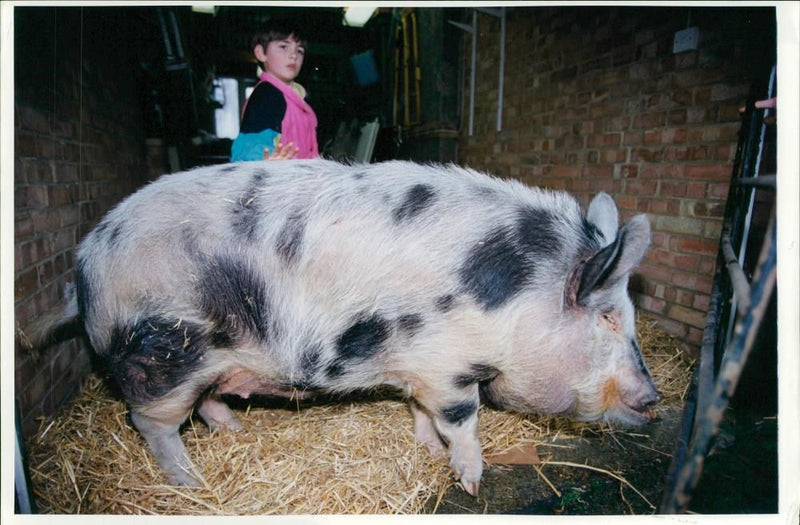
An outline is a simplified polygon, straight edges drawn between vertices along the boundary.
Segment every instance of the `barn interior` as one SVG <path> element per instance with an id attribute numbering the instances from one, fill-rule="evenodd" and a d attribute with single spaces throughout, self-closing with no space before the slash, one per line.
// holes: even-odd
<path id="1" fill-rule="evenodd" d="M 626 447 L 598 428 L 576 430 L 573 465 L 609 453 L 611 467 L 570 477 L 567 453 L 553 487 L 538 463 L 491 471 L 499 488 L 474 501 L 452 483 L 420 507 L 420 512 L 546 514 L 653 514 L 659 505 L 644 505 L 607 474 L 625 471 L 650 489 L 650 499 L 665 493 L 686 427 L 684 409 L 702 381 L 711 382 L 722 372 L 725 348 L 748 313 L 729 306 L 726 320 L 711 323 L 708 314 L 723 300 L 715 274 L 728 263 L 721 241 L 737 206 L 747 208 L 745 232 L 734 235 L 745 279 L 755 283 L 761 272 L 759 254 L 769 242 L 775 189 L 760 183 L 739 204 L 732 204 L 732 177 L 770 176 L 778 170 L 773 110 L 756 109 L 753 102 L 776 97 L 776 8 L 772 6 L 721 7 L 553 6 L 379 6 L 361 22 L 347 21 L 345 6 L 205 5 L 54 6 L 33 4 L 6 9 L 14 21 L 14 231 L 15 407 L 21 478 L 17 486 L 17 512 L 33 512 L 49 512 L 80 512 L 42 504 L 42 491 L 56 490 L 40 462 L 32 466 L 25 449 L 35 448 L 75 400 L 98 395 L 91 378 L 98 368 L 90 348 L 79 338 L 38 353 L 24 347 L 25 327 L 55 308 L 75 275 L 73 259 L 77 244 L 116 203 L 162 174 L 228 162 L 246 98 L 257 81 L 257 64 L 249 45 L 253 35 L 274 20 L 298 21 L 309 43 L 299 78 L 318 117 L 317 139 L 322 156 L 352 163 L 404 159 L 428 163 L 456 163 L 529 184 L 574 193 L 585 206 L 598 190 L 611 193 L 624 217 L 647 212 L 653 225 L 653 244 L 630 288 L 639 312 L 668 339 L 690 371 L 703 360 L 713 369 L 693 381 L 652 433 L 659 451 L 641 472 L 625 463 Z M 683 513 L 778 513 L 778 390 L 777 295 L 768 290 L 754 340 L 742 359 L 747 362 L 708 449 L 702 451 L 706 468 Z M 758 164 L 742 139 L 753 118 L 766 126 L 757 138 Z M 64 473 L 69 493 L 85 496 L 88 489 Z M 108 505 L 105 512 L 146 512 L 148 508 Z M 243 509 L 206 506 L 205 512 L 245 513 Z M 724 339 L 707 353 L 707 339 Z M 38 462 L 52 450 L 31 452 Z M 154 511 L 179 514 L 180 508 Z"/>

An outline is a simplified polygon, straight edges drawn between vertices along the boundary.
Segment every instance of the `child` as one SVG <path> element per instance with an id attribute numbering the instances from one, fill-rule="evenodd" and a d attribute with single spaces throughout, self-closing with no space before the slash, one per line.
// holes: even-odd
<path id="1" fill-rule="evenodd" d="M 233 162 L 265 159 L 276 160 L 295 158 L 314 158 L 319 156 L 316 136 L 317 118 L 313 110 L 305 100 L 305 89 L 294 80 L 302 68 L 305 51 L 305 42 L 295 29 L 276 27 L 253 37 L 253 51 L 263 70 L 259 82 L 246 102 L 243 112 L 239 134 L 233 142 L 231 158 Z"/>

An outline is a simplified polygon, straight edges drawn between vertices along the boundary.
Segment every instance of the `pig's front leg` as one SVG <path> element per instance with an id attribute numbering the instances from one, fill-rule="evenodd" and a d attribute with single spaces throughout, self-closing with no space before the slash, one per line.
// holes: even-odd
<path id="1" fill-rule="evenodd" d="M 457 397 L 454 392 L 441 393 L 437 396 L 430 395 L 416 400 L 430 413 L 436 432 L 447 442 L 450 458 L 450 464 L 455 476 L 470 495 L 477 496 L 483 468 L 481 450 L 478 434 L 478 411 L 479 403 L 478 384 L 459 391 Z M 425 426 L 417 421 L 415 425 L 419 434 L 420 427 Z"/>

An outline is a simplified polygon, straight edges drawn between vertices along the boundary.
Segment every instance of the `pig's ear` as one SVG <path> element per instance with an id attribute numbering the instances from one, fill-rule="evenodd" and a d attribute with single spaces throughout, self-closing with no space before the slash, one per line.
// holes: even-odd
<path id="1" fill-rule="evenodd" d="M 567 306 L 586 305 L 589 297 L 594 293 L 608 289 L 625 277 L 635 268 L 648 248 L 650 241 L 650 229 L 649 222 L 645 215 L 637 215 L 630 220 L 622 227 L 614 241 L 574 269 L 567 280 L 565 292 L 565 299 Z"/>
<path id="2" fill-rule="evenodd" d="M 613 241 L 617 236 L 618 230 L 618 212 L 615 204 L 612 198 L 607 193 L 599 192 L 591 202 L 587 211 L 587 220 L 599 229 L 605 239 L 603 245 L 607 245 Z"/>

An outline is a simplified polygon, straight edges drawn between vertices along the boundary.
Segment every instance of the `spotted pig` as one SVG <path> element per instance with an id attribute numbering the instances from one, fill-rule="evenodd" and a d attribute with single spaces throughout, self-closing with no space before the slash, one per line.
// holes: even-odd
<path id="1" fill-rule="evenodd" d="M 426 165 L 397 161 L 362 166 L 316 160 L 228 164 L 163 176 L 122 201 L 83 240 L 77 252 L 75 292 L 57 318 L 42 323 L 46 327 L 78 319 L 130 405 L 132 421 L 144 437 L 170 483 L 197 484 L 178 430 L 194 408 L 212 429 L 241 427 L 221 396 L 339 394 L 381 386 L 392 386 L 409 399 L 417 438 L 436 452 L 448 452 L 453 473 L 469 493 L 476 495 L 483 470 L 477 423 L 480 400 L 523 413 L 565 414 L 581 420 L 607 420 L 635 426 L 650 420 L 650 406 L 660 399 L 637 344 L 633 306 L 627 292 L 628 278 L 648 247 L 650 231 L 646 216 L 638 215 L 619 227 L 615 203 L 606 193 L 597 194 L 584 214 L 576 199 L 565 193 L 541 190 L 454 166 Z"/>

